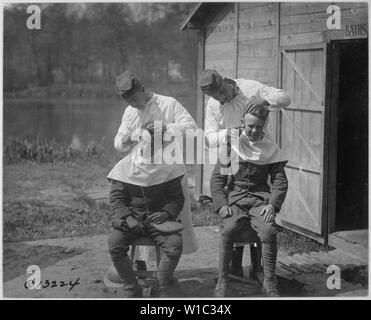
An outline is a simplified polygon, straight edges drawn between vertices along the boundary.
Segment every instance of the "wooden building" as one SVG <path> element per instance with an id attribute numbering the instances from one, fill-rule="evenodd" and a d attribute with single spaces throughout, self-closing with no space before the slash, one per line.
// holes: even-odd
<path id="1" fill-rule="evenodd" d="M 235 3 L 198 3 L 183 24 L 181 29 L 195 29 L 199 36 L 199 54 L 198 69 L 214 68 L 226 77 L 254 79 L 266 84 L 284 89 L 290 95 L 292 102 L 288 109 L 271 113 L 269 128 L 270 133 L 282 147 L 290 147 L 289 162 L 286 170 L 289 180 L 289 191 L 280 215 L 279 223 L 325 243 L 340 231 L 367 229 L 368 225 L 368 50 L 368 2 L 362 2 L 281 2 L 239 2 Z M 197 175 L 196 188 L 197 193 L 209 193 L 210 165 L 202 165 Z M 197 124 L 203 128 L 207 98 L 198 90 Z"/>

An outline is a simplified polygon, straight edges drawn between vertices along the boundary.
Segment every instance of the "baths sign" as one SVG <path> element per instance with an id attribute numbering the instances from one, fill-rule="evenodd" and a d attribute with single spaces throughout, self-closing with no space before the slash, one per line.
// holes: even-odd
<path id="1" fill-rule="evenodd" d="M 330 30 L 340 30 L 340 29 L 344 30 L 344 34 L 345 38 L 364 38 L 368 37 L 368 23 L 358 24 L 349 24 L 341 25 L 341 10 L 339 6 L 335 5 L 332 5 L 327 7 L 327 13 L 329 15 L 326 21 L 327 28 Z"/>

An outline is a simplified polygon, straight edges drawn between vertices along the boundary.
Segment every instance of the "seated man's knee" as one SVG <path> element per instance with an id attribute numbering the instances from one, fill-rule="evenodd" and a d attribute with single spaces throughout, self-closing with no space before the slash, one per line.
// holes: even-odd
<path id="1" fill-rule="evenodd" d="M 126 255 L 129 249 L 129 245 L 126 240 L 125 237 L 122 236 L 121 232 L 117 230 L 113 230 L 110 234 L 108 238 L 108 246 L 109 252 L 113 260 L 116 257 L 121 257 L 124 255 Z"/>
<path id="2" fill-rule="evenodd" d="M 176 258 L 181 256 L 183 248 L 182 236 L 179 234 L 176 234 L 169 236 L 162 247 L 163 251 L 167 256 Z"/>
<path id="3" fill-rule="evenodd" d="M 226 240 L 230 239 L 237 230 L 237 229 L 241 229 L 241 222 L 240 224 L 239 220 L 245 220 L 236 216 L 232 216 L 223 220 L 222 228 L 220 234 L 221 238 L 223 238 Z"/>
<path id="4" fill-rule="evenodd" d="M 265 223 L 264 226 L 262 226 L 258 232 L 258 236 L 261 242 L 264 243 L 271 243 L 276 241 L 277 228 L 276 227 L 274 223 Z"/>

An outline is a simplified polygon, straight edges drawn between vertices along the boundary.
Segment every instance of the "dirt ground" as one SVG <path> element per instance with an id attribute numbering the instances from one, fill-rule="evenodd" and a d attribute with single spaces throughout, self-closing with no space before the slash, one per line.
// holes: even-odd
<path id="1" fill-rule="evenodd" d="M 107 235 L 89 237 L 39 240 L 30 242 L 12 243 L 4 243 L 4 297 L 21 298 L 122 298 L 120 289 L 107 289 L 103 282 L 104 274 L 110 266 L 110 262 L 106 243 Z M 171 297 L 193 298 L 212 297 L 217 273 L 217 246 L 218 234 L 215 227 L 197 227 L 195 230 L 200 247 L 197 252 L 183 256 L 175 273 L 178 283 L 171 291 Z M 290 280 L 280 277 L 279 281 L 282 296 L 308 297 L 347 296 L 367 296 L 367 290 L 360 284 L 342 281 L 340 290 L 328 290 L 326 284 L 328 274 L 304 274 Z M 260 283 L 241 283 L 235 281 L 231 283 L 230 297 L 242 297 L 247 298 L 262 297 Z M 42 285 L 47 288 L 30 290 L 25 288 L 25 283 L 30 274 L 25 273 L 28 265 L 36 265 L 40 266 Z M 60 281 L 78 283 L 70 290 L 70 286 L 60 287 Z M 249 265 L 249 258 L 248 249 L 245 249 L 244 260 L 244 266 Z M 155 286 L 154 281 L 147 280 L 145 286 Z M 155 262 L 149 262 L 148 267 L 153 270 Z M 151 293 L 148 289 L 143 292 L 149 297 Z M 56 287 L 52 287 L 52 281 L 57 281 Z M 51 285 L 47 286 L 47 279 Z"/>

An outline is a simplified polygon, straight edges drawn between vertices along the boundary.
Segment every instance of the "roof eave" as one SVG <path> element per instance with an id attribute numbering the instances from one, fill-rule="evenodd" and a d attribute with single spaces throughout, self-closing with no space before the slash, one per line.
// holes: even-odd
<path id="1" fill-rule="evenodd" d="M 202 3 L 198 3 L 192 10 L 188 16 L 186 18 L 181 25 L 180 30 L 190 29 L 194 29 L 196 27 L 191 27 L 194 25 L 191 22 L 191 20 L 195 14 L 200 8 L 202 5 Z"/>
<path id="2" fill-rule="evenodd" d="M 228 2 L 201 2 L 196 5 L 188 16 L 181 25 L 181 30 L 190 29 L 202 29 L 208 22 L 224 5 L 229 4 Z"/>

